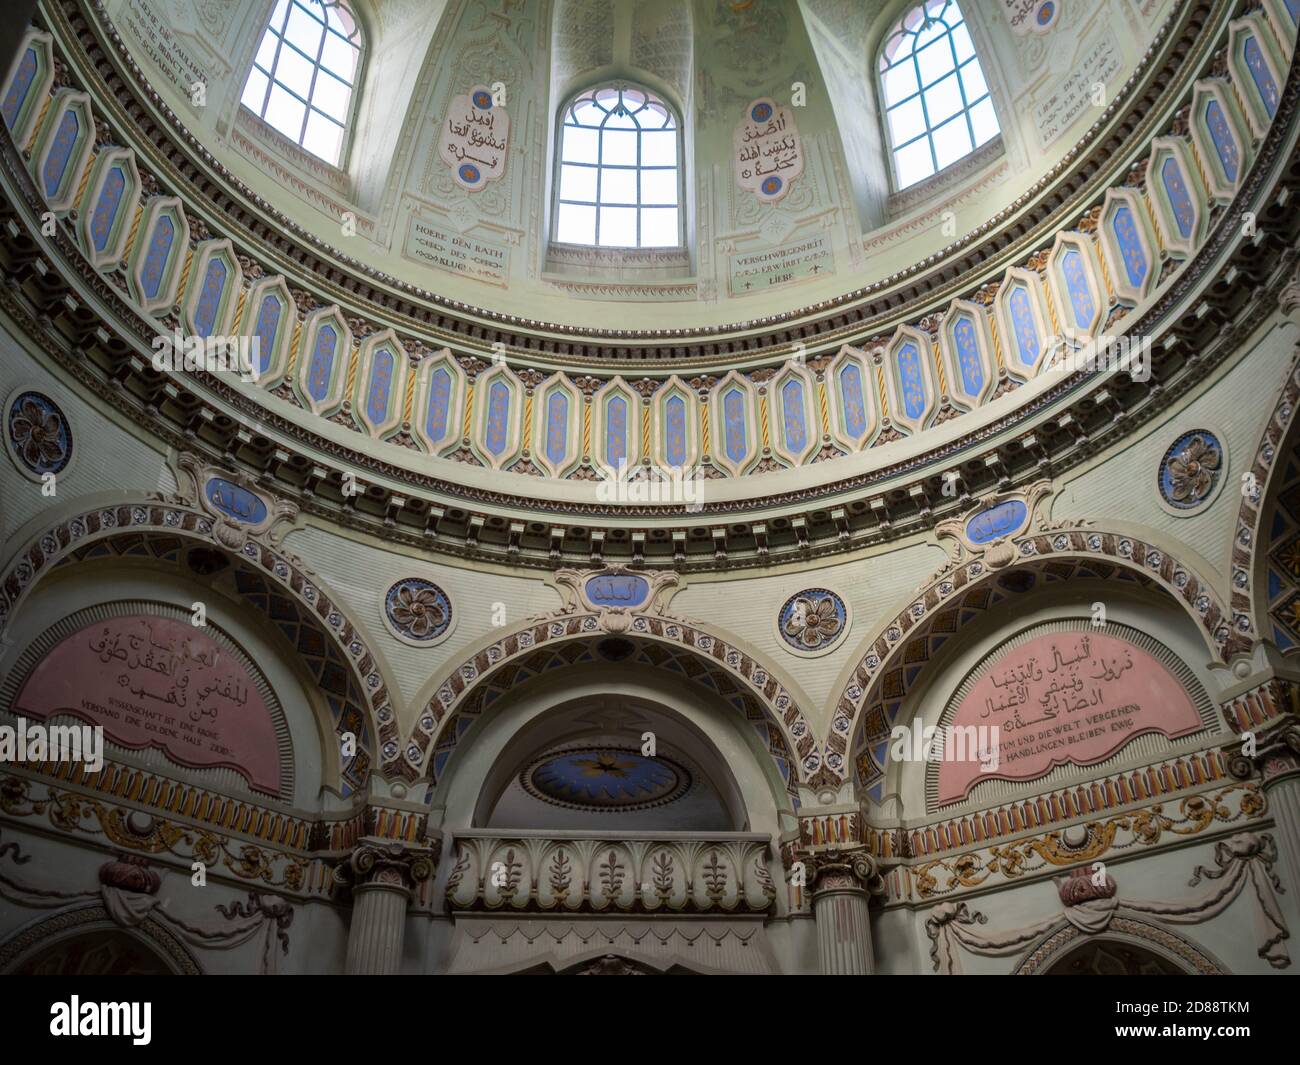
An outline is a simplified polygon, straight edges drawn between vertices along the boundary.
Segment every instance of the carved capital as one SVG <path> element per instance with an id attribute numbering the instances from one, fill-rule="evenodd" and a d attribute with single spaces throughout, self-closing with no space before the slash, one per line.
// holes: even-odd
<path id="1" fill-rule="evenodd" d="M 1252 754 L 1245 741 L 1241 742 L 1229 761 L 1229 770 L 1233 776 L 1243 779 L 1255 776 L 1261 777 L 1265 787 L 1285 777 L 1289 777 L 1300 773 L 1300 724 L 1292 719 L 1285 719 L 1267 731 L 1258 734 Z"/>
<path id="2" fill-rule="evenodd" d="M 363 840 L 333 869 L 333 879 L 336 886 L 354 892 L 369 889 L 380 889 L 408 893 L 419 883 L 432 878 L 436 865 L 436 856 L 430 848 L 386 841 Z"/>
<path id="3" fill-rule="evenodd" d="M 809 871 L 808 880 L 814 899 L 826 893 L 852 891 L 875 895 L 883 894 L 884 886 L 879 866 L 875 858 L 863 848 L 821 851 L 808 856 L 804 859 Z"/>

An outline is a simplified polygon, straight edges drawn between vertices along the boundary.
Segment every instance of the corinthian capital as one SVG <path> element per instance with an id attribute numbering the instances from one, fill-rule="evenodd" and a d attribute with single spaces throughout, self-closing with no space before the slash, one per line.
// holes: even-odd
<path id="1" fill-rule="evenodd" d="M 419 883 L 433 876 L 437 857 L 429 847 L 377 840 L 362 840 L 333 870 L 334 883 L 340 887 L 354 891 L 371 888 L 409 892 Z"/>
<path id="2" fill-rule="evenodd" d="M 872 894 L 882 894 L 884 887 L 879 866 L 875 858 L 863 848 L 818 851 L 808 856 L 805 860 L 809 870 L 808 880 L 814 897 L 825 892 L 840 891 L 860 891 Z"/>

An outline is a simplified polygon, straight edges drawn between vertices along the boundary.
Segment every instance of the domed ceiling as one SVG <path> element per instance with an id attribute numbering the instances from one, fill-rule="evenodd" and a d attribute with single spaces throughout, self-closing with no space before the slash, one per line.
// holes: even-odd
<path id="1" fill-rule="evenodd" d="M 1278 156 L 1286 94 L 1274 4 L 1246 12 L 1208 0 L 885 4 L 816 0 L 448 0 L 439 4 L 389 0 L 67 0 L 29 34 L 5 93 L 5 120 L 27 149 L 17 166 L 35 217 L 47 208 L 65 223 L 49 242 L 95 291 L 113 328 L 79 340 L 108 385 L 99 393 L 175 446 L 241 465 L 247 491 L 269 478 L 303 510 L 366 528 L 387 540 L 546 568 L 573 557 L 691 567 L 803 558 L 917 531 L 987 495 L 1025 488 L 1119 440 L 1204 375 L 1214 360 L 1214 317 L 1191 310 L 1225 271 L 1262 269 L 1251 248 L 1291 222 L 1258 199 Z M 250 373 L 157 364 L 160 335 L 257 346 Z M 962 144 L 915 120 L 943 78 L 960 85 Z M 1094 374 L 1081 360 L 1119 338 L 1131 361 Z M 321 58 L 299 81 L 279 67 L 294 40 Z M 635 170 L 637 203 L 602 198 L 607 170 L 614 187 Z M 1247 210 L 1271 219 L 1250 245 L 1235 240 Z M 305 86 L 296 110 L 275 98 L 281 81 Z M 949 76 L 922 69 L 940 45 L 949 50 Z M 595 202 L 581 188 L 599 170 Z"/>
<path id="2" fill-rule="evenodd" d="M 316 238 L 323 253 L 472 310 L 602 334 L 620 330 L 739 330 L 768 317 L 795 315 L 864 290 L 889 291 L 930 256 L 975 241 L 988 223 L 1049 190 L 1052 174 L 1139 68 L 1172 5 L 1171 0 L 1085 0 L 1047 5 L 1047 29 L 1026 26 L 1042 1 L 967 3 L 963 10 L 1001 131 L 936 178 L 896 192 L 883 131 L 876 55 L 910 5 L 882 0 L 355 0 L 362 47 L 351 116 L 337 168 L 306 152 L 240 102 L 271 11 L 271 0 L 206 0 L 197 4 L 142 0 L 105 0 L 104 9 L 126 52 L 191 136 L 273 213 Z M 681 246 L 656 249 L 592 248 L 556 241 L 557 135 L 562 106 L 574 93 L 610 79 L 645 86 L 681 117 Z M 786 106 L 797 167 L 776 200 L 741 187 L 736 174 L 749 106 L 764 98 Z M 460 180 L 439 143 L 475 85 L 493 89 L 500 136 L 491 179 L 473 185 Z M 201 103 L 195 104 L 195 83 L 206 85 Z"/>

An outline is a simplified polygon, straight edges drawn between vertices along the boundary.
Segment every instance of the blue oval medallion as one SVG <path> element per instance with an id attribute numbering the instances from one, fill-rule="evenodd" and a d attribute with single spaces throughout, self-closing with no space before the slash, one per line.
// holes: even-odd
<path id="1" fill-rule="evenodd" d="M 205 483 L 204 494 L 209 503 L 217 510 L 228 518 L 239 523 L 255 525 L 265 520 L 268 512 L 265 502 L 256 494 L 243 487 L 223 478 L 213 476 Z"/>
<path id="2" fill-rule="evenodd" d="M 1028 515 L 1027 505 L 1022 500 L 1007 500 L 979 512 L 968 519 L 965 529 L 967 539 L 973 544 L 980 545 L 1001 539 L 1018 531 L 1026 522 Z"/>
<path id="3" fill-rule="evenodd" d="M 7 431 L 9 446 L 23 467 L 36 476 L 61 473 L 71 461 L 73 444 L 71 430 L 66 417 L 57 404 L 46 395 L 33 391 L 25 391 L 15 397 L 7 413 Z"/>
<path id="4" fill-rule="evenodd" d="M 614 607 L 633 608 L 641 605 L 646 601 L 649 591 L 649 582 L 644 578 L 635 574 L 600 574 L 588 578 L 584 586 L 584 593 L 591 604 L 598 607 Z"/>
<path id="5" fill-rule="evenodd" d="M 684 767 L 664 757 L 647 758 L 637 751 L 611 747 L 580 747 L 546 755 L 524 770 L 519 779 L 524 789 L 535 798 L 566 808 L 629 811 L 660 806 L 680 798 L 690 788 L 692 776 Z"/>

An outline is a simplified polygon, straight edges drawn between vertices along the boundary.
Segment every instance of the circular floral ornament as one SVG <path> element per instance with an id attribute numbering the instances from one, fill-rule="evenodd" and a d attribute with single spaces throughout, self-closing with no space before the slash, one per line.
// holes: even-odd
<path id="1" fill-rule="evenodd" d="M 417 646 L 428 646 L 446 637 L 452 629 L 453 612 L 448 595 L 437 585 L 422 578 L 406 578 L 395 583 L 389 588 L 384 600 L 384 618 L 390 630 L 402 641 Z"/>
<path id="2" fill-rule="evenodd" d="M 605 811 L 632 811 L 661 806 L 679 799 L 690 788 L 692 781 L 689 771 L 672 760 L 662 757 L 647 758 L 636 750 L 613 747 L 579 747 L 546 754 L 524 769 L 519 781 L 527 793 L 544 802 L 569 809 Z"/>
<path id="3" fill-rule="evenodd" d="M 792 651 L 800 655 L 817 656 L 826 653 L 838 644 L 848 630 L 850 621 L 847 607 L 841 596 L 825 588 L 814 588 L 804 590 L 790 597 L 782 607 L 777 617 L 777 627 L 780 637 Z"/>
<path id="4" fill-rule="evenodd" d="M 1184 515 L 1201 509 L 1212 501 L 1221 487 L 1226 473 L 1227 459 L 1224 447 L 1215 433 L 1205 429 L 1181 432 L 1165 451 L 1158 468 L 1158 487 L 1162 504 L 1171 514 Z"/>
<path id="5" fill-rule="evenodd" d="M 11 395 L 6 406 L 6 435 L 11 456 L 20 470 L 33 480 L 43 480 L 47 474 L 59 475 L 67 469 L 73 457 L 73 438 L 68 419 L 52 399 L 40 392 L 20 389 Z"/>

